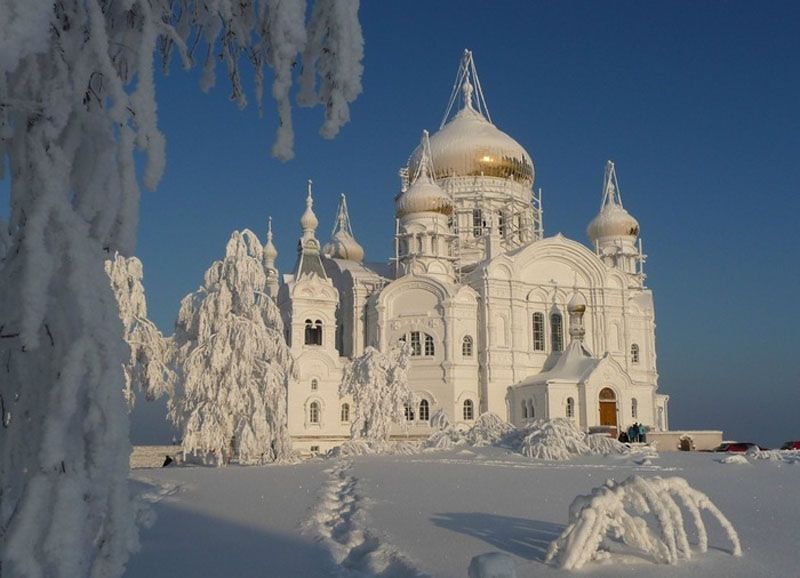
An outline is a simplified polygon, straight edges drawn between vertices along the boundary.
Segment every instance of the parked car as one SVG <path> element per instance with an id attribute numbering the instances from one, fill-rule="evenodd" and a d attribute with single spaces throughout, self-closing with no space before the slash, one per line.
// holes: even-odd
<path id="1" fill-rule="evenodd" d="M 754 443 L 748 442 L 724 442 L 713 450 L 715 452 L 729 452 L 744 453 L 754 451 L 758 451 L 768 449 L 760 446 Z"/>
<path id="2" fill-rule="evenodd" d="M 781 446 L 781 450 L 800 450 L 800 440 L 797 440 L 793 441 L 788 441 Z"/>

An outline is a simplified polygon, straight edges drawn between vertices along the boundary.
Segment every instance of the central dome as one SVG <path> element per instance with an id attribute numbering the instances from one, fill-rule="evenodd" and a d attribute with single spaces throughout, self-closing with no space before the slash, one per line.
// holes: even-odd
<path id="1" fill-rule="evenodd" d="M 498 128 L 468 104 L 449 122 L 429 138 L 435 178 L 474 176 L 486 176 L 510 179 L 529 186 L 534 182 L 534 167 L 531 157 L 519 143 Z M 412 154 L 408 164 L 409 174 L 415 174 L 421 158 L 421 148 L 417 147 Z"/>

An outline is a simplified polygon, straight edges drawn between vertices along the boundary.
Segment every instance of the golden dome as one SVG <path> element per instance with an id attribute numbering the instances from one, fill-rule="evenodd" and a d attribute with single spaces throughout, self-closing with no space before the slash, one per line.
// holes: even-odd
<path id="1" fill-rule="evenodd" d="M 426 165 L 423 165 L 420 175 L 408 189 L 397 196 L 395 200 L 396 214 L 397 218 L 401 218 L 407 215 L 415 213 L 431 212 L 443 214 L 448 216 L 452 214 L 452 203 L 450 197 L 429 177 Z"/>
<path id="2" fill-rule="evenodd" d="M 534 167 L 531 157 L 523 147 L 511 137 L 499 129 L 472 107 L 468 105 L 437 132 L 430 137 L 430 145 L 435 178 L 470 176 L 487 176 L 509 179 L 530 186 L 534 180 Z M 409 161 L 409 173 L 414 174 L 421 159 L 421 148 L 417 147 Z"/>

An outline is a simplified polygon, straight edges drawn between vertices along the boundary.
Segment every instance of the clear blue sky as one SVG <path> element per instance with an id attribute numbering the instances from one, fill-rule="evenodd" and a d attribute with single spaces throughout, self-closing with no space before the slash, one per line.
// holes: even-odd
<path id="1" fill-rule="evenodd" d="M 799 255 L 800 111 L 800 4 L 793 2 L 404 2 L 364 1 L 361 10 L 366 56 L 363 94 L 352 108 L 352 121 L 333 142 L 318 137 L 321 110 L 295 109 L 297 157 L 286 165 L 268 157 L 276 122 L 269 102 L 263 119 L 252 105 L 242 112 L 228 101 L 224 73 L 209 95 L 199 92 L 196 72 L 188 74 L 178 68 L 158 82 L 160 125 L 167 138 L 167 172 L 157 192 L 143 195 L 138 254 L 143 259 L 151 317 L 170 334 L 181 296 L 197 288 L 209 263 L 220 256 L 231 230 L 249 227 L 263 236 L 267 215 L 273 215 L 281 270 L 293 266 L 306 178 L 314 178 L 321 235 L 326 241 L 340 191 L 347 193 L 355 232 L 371 261 L 388 258 L 392 247 L 393 197 L 399 186 L 396 173 L 418 141 L 421 129 L 438 129 L 463 48 L 472 48 L 493 120 L 528 149 L 536 165 L 537 185 L 544 188 L 545 234 L 561 233 L 586 243 L 585 227 L 598 208 L 605 159 L 615 159 L 625 206 L 639 219 L 647 255 L 648 284 L 655 292 L 660 390 L 671 395 L 670 415 L 672 428 L 725 429 L 726 436 L 772 444 L 800 438 Z"/>

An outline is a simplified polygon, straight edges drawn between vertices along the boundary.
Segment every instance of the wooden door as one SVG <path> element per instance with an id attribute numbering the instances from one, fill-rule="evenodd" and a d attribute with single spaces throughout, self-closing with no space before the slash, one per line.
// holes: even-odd
<path id="1" fill-rule="evenodd" d="M 617 422 L 616 401 L 600 401 L 600 425 L 615 427 L 617 426 Z"/>

